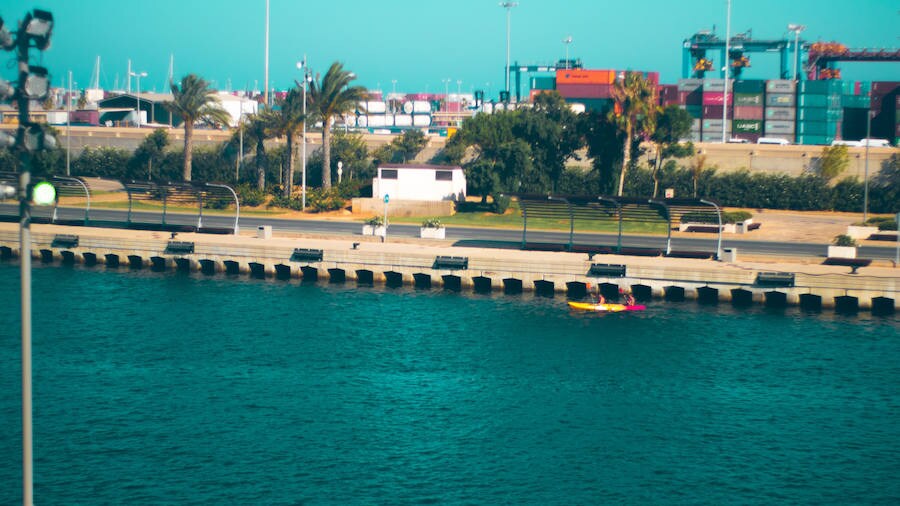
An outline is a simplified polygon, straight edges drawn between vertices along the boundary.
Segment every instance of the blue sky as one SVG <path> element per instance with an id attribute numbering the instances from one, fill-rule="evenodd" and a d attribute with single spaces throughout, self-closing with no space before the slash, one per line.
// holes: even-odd
<path id="1" fill-rule="evenodd" d="M 506 13 L 496 0 L 386 0 L 380 1 L 334 0 L 328 1 L 270 0 L 270 87 L 286 88 L 299 76 L 295 65 L 305 52 L 314 71 L 324 71 L 331 62 L 340 61 L 359 76 L 358 84 L 391 92 L 394 79 L 401 92 L 443 92 L 448 78 L 450 92 L 486 89 L 492 97 L 503 87 L 506 46 Z M 192 71 L 223 88 L 242 89 L 263 86 L 265 0 L 45 0 L 41 2 L 3 0 L 0 14 L 9 26 L 35 6 L 52 11 L 56 20 L 53 43 L 43 62 L 51 71 L 54 85 L 60 85 L 70 69 L 79 88 L 88 86 L 96 57 L 101 56 L 100 86 L 108 88 L 123 82 L 129 58 L 136 69 L 150 74 L 142 80 L 141 89 L 162 91 L 166 81 L 170 54 L 174 54 L 176 78 Z M 624 3 L 598 0 L 520 0 L 511 17 L 511 61 L 525 63 L 548 63 L 565 57 L 564 37 L 571 36 L 570 57 L 582 59 L 587 68 L 659 71 L 663 82 L 672 83 L 681 77 L 683 40 L 699 30 L 715 28 L 724 37 L 726 18 L 726 0 L 644 0 Z M 752 30 L 754 39 L 775 39 L 784 36 L 789 22 L 807 25 L 804 40 L 838 41 L 850 47 L 900 47 L 900 0 L 732 0 L 732 33 Z M 842 64 L 845 80 L 900 80 L 900 63 Z M 746 78 L 777 78 L 778 57 L 773 54 L 754 54 Z M 1 66 L 2 77 L 11 78 L 11 66 Z"/>

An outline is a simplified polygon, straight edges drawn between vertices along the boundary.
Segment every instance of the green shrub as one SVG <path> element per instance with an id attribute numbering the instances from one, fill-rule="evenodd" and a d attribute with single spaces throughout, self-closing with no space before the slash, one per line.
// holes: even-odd
<path id="1" fill-rule="evenodd" d="M 315 189 L 307 191 L 307 200 L 308 208 L 315 212 L 324 212 L 342 209 L 346 206 L 347 199 L 341 189 L 333 186 L 330 190 Z"/>
<path id="2" fill-rule="evenodd" d="M 505 195 L 499 194 L 492 195 L 493 202 L 492 211 L 497 214 L 504 214 L 508 208 L 510 204 L 510 197 Z"/>
<path id="3" fill-rule="evenodd" d="M 261 191 L 250 185 L 245 183 L 238 186 L 235 190 L 242 205 L 253 207 L 263 204 L 266 200 L 266 196 L 265 192 Z"/>
<path id="4" fill-rule="evenodd" d="M 370 218 L 365 221 L 365 224 L 374 227 L 379 227 L 384 226 L 384 220 L 382 216 L 378 215 Z"/>
<path id="5" fill-rule="evenodd" d="M 681 218 L 681 223 L 701 223 L 718 224 L 718 218 L 715 212 L 694 212 L 690 213 L 685 213 Z M 746 220 L 752 218 L 752 214 L 746 211 L 730 211 L 722 213 L 722 224 L 731 224 L 745 221 Z"/>
<path id="6" fill-rule="evenodd" d="M 852 247 L 857 246 L 856 242 L 853 238 L 845 234 L 841 234 L 834 237 L 833 241 L 833 245 L 838 246 L 848 247 Z"/>
<path id="7" fill-rule="evenodd" d="M 438 218 L 428 218 L 422 222 L 422 228 L 443 228 L 444 226 Z"/>
<path id="8" fill-rule="evenodd" d="M 892 231 L 897 230 L 897 223 L 895 218 L 891 217 L 873 217 L 868 219 L 865 223 L 865 225 L 870 226 L 876 226 L 881 231 Z"/>

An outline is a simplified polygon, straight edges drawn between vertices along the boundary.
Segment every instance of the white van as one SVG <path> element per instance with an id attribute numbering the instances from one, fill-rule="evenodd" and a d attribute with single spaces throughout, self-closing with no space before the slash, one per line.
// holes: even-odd
<path id="1" fill-rule="evenodd" d="M 790 145 L 790 142 L 785 139 L 780 138 L 768 137 L 761 137 L 757 140 L 757 144 L 763 144 L 786 145 Z"/>
<path id="2" fill-rule="evenodd" d="M 882 139 L 867 138 L 859 141 L 859 146 L 866 147 L 864 146 L 873 147 L 890 147 L 890 144 L 888 140 Z"/>

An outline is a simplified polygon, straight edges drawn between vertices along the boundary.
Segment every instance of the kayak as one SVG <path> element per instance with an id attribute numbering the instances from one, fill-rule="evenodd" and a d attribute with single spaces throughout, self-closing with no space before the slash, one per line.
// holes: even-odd
<path id="1" fill-rule="evenodd" d="M 578 302 L 568 301 L 569 308 L 587 311 L 610 312 L 633 311 L 646 310 L 646 305 L 629 305 L 613 303 L 600 303 Z"/>

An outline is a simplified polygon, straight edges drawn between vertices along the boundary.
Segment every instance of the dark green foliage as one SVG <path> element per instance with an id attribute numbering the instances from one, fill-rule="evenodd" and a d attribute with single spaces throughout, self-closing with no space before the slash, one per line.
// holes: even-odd
<path id="1" fill-rule="evenodd" d="M 129 163 L 128 172 L 129 179 L 153 179 L 153 167 L 163 158 L 165 149 L 169 144 L 169 137 L 166 129 L 159 128 L 155 130 L 143 140 L 135 151 Z"/>
<path id="2" fill-rule="evenodd" d="M 263 204 L 266 200 L 266 196 L 265 192 L 259 190 L 249 183 L 244 183 L 234 188 L 242 205 L 253 207 Z"/>
<path id="3" fill-rule="evenodd" d="M 71 171 L 74 175 L 100 177 L 115 179 L 127 179 L 126 173 L 129 161 L 131 157 L 131 153 L 123 149 L 107 147 L 86 147 L 79 156 L 71 162 Z"/>
<path id="4" fill-rule="evenodd" d="M 504 214 L 509 207 L 510 203 L 510 197 L 500 194 L 495 194 L 491 196 L 493 200 L 492 211 L 497 214 Z"/>
<path id="5" fill-rule="evenodd" d="M 706 212 L 695 212 L 682 215 L 680 221 L 683 223 L 702 223 L 717 224 L 719 219 L 716 213 L 712 211 Z M 731 224 L 745 221 L 746 220 L 752 218 L 752 213 L 745 211 L 722 212 L 721 221 L 725 224 Z"/>
<path id="6" fill-rule="evenodd" d="M 835 236 L 832 242 L 835 246 L 844 247 L 850 247 L 857 246 L 856 242 L 851 236 L 844 234 L 839 235 Z"/>
<path id="7" fill-rule="evenodd" d="M 864 223 L 869 226 L 877 226 L 880 231 L 895 231 L 899 228 L 895 217 L 871 217 Z"/>

